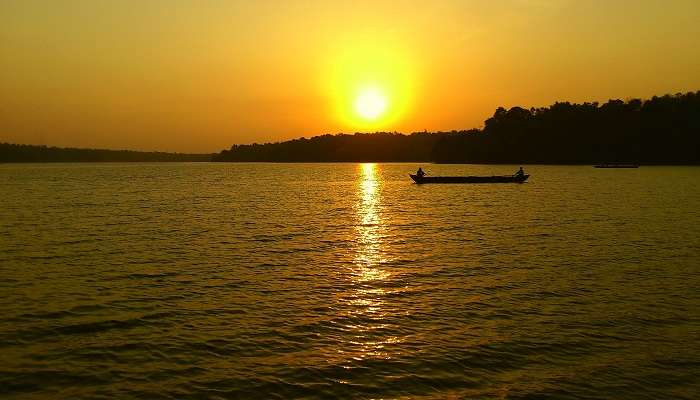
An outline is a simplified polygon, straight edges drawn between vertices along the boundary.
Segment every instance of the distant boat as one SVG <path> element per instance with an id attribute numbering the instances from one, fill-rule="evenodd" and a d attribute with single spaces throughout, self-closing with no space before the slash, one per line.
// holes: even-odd
<path id="1" fill-rule="evenodd" d="M 606 163 L 604 164 L 594 165 L 594 168 L 638 168 L 639 166 L 638 164 L 626 163 Z"/>
<path id="2" fill-rule="evenodd" d="M 426 176 L 420 177 L 413 174 L 408 174 L 414 182 L 418 184 L 435 183 L 522 183 L 526 181 L 530 175 L 528 174 L 522 175 L 500 176 L 432 176 L 430 177 Z"/>

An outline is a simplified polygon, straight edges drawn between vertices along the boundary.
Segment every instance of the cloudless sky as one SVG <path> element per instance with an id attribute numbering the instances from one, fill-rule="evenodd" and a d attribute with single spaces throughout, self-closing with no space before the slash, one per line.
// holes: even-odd
<path id="1" fill-rule="evenodd" d="M 498 106 L 544 106 L 558 100 L 577 102 L 652 96 L 700 89 L 700 0 L 576 1 L 520 0 L 488 1 L 349 1 L 99 0 L 1 0 L 0 5 L 0 141 L 61 146 L 200 152 L 214 152 L 238 143 L 266 142 L 327 133 L 386 130 L 406 132 L 479 128 Z M 355 100 L 364 86 L 378 89 L 387 108 L 375 121 L 366 121 L 353 110 Z"/>

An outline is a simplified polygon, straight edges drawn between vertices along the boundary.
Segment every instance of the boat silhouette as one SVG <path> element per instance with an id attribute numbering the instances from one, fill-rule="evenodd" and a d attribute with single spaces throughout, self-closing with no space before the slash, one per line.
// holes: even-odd
<path id="1" fill-rule="evenodd" d="M 529 174 L 500 176 L 429 176 L 420 176 L 413 174 L 408 174 L 414 182 L 418 184 L 435 183 L 522 183 L 526 181 L 530 175 Z"/>
<path id="2" fill-rule="evenodd" d="M 639 166 L 638 164 L 628 163 L 606 163 L 602 164 L 594 165 L 594 168 L 638 168 Z"/>

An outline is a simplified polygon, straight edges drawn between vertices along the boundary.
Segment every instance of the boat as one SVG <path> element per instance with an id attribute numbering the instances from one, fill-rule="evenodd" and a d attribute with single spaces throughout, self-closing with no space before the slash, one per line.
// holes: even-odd
<path id="1" fill-rule="evenodd" d="M 530 175 L 528 174 L 520 175 L 498 176 L 424 176 L 420 177 L 414 174 L 408 174 L 414 182 L 418 184 L 435 183 L 522 183 L 526 181 Z"/>
<path id="2" fill-rule="evenodd" d="M 638 164 L 634 164 L 616 163 L 606 163 L 604 164 L 594 165 L 594 168 L 638 168 L 639 166 Z"/>

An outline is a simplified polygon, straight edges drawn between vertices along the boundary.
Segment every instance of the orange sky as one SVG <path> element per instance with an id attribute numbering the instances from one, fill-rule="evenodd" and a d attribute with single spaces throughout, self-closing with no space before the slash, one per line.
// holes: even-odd
<path id="1" fill-rule="evenodd" d="M 0 10 L 0 141 L 61 146 L 200 152 L 218 151 L 235 143 L 265 142 L 326 133 L 384 130 L 397 131 L 447 130 L 479 127 L 497 106 L 541 106 L 557 101 L 603 101 L 609 98 L 645 97 L 700 89 L 700 1 L 559 1 L 537 0 L 483 1 L 337 1 L 114 0 L 2 0 Z M 358 113 L 358 98 L 377 91 L 382 112 L 371 122 Z"/>

